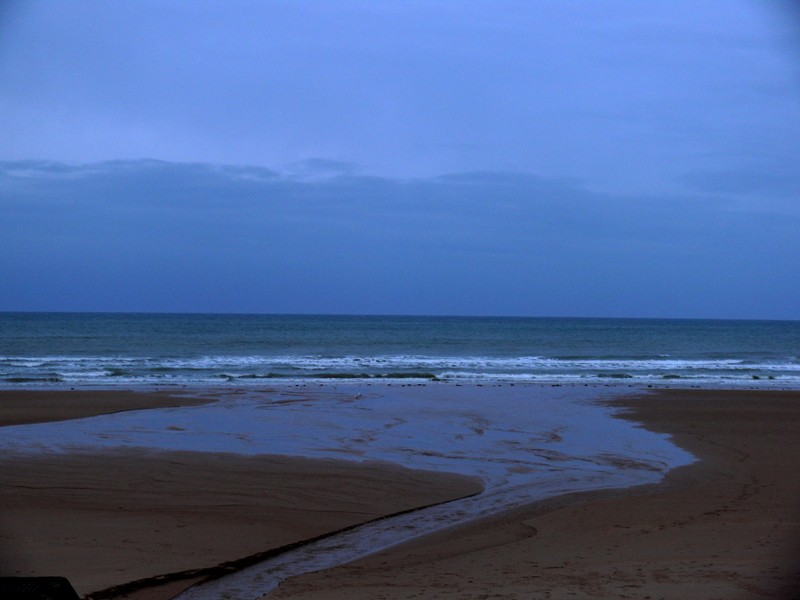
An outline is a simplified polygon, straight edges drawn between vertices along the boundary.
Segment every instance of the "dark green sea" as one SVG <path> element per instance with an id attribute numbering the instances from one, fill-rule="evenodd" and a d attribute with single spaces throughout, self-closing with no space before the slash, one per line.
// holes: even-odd
<path id="1" fill-rule="evenodd" d="M 223 385 L 273 381 L 404 379 L 461 382 L 624 383 L 713 387 L 800 388 L 800 321 L 786 321 L 449 317 L 269 315 L 28 313 L 0 313 L 0 384 L 4 387 L 144 385 Z"/>

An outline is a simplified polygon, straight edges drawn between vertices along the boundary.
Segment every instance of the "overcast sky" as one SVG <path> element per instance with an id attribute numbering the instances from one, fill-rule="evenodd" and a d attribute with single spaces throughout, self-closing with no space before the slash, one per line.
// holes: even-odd
<path id="1" fill-rule="evenodd" d="M 746 0 L 595 1 L 274 1 L 254 2 L 37 1 L 0 3 L 0 310 L 104 310 L 800 318 L 800 13 L 790 2 Z"/>

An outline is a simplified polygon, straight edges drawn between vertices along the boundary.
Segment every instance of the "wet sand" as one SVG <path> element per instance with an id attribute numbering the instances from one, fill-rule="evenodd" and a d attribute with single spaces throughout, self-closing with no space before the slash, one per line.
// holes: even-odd
<path id="1" fill-rule="evenodd" d="M 142 409 L 200 405 L 212 401 L 213 397 L 191 397 L 159 392 L 140 392 L 127 390 L 113 391 L 60 390 L 56 392 L 51 390 L 0 390 L 0 426 L 17 425 L 68 420 L 80 418 Z"/>
<path id="2" fill-rule="evenodd" d="M 700 458 L 698 463 L 672 471 L 663 483 L 616 491 L 575 494 L 547 500 L 493 518 L 439 533 L 334 569 L 297 577 L 283 583 L 269 598 L 583 598 L 798 598 L 800 527 L 800 394 L 793 392 L 668 391 L 614 402 L 628 416 L 654 431 L 672 434 L 674 441 Z M 0 495 L 0 574 L 68 575 L 81 593 L 156 574 L 202 568 L 400 510 L 474 492 L 477 484 L 467 478 L 399 469 L 388 465 L 215 454 L 114 451 L 97 454 L 70 454 L 37 458 L 3 456 Z M 189 572 L 184 580 L 134 593 L 130 598 L 167 599 L 193 580 Z"/>
<path id="3" fill-rule="evenodd" d="M 800 477 L 796 474 L 800 460 L 800 393 L 790 392 L 665 390 L 656 394 L 614 402 L 630 418 L 655 431 L 671 433 L 674 441 L 702 459 L 698 463 L 672 471 L 663 483 L 612 492 L 578 494 L 548 500 L 496 518 L 440 533 L 335 569 L 298 577 L 283 583 L 269 599 L 341 599 L 358 597 L 403 598 L 534 598 L 538 600 L 569 598 L 703 599 L 800 598 Z"/>
<path id="4" fill-rule="evenodd" d="M 153 576 L 188 571 L 175 582 L 131 595 L 138 598 L 169 598 L 196 579 L 191 573 L 394 513 L 477 493 L 483 488 L 475 478 L 405 469 L 383 463 L 312 460 L 275 456 L 248 457 L 222 453 L 156 452 L 141 450 L 112 450 L 99 453 L 3 455 L 0 465 L 0 576 L 67 576 L 81 595 Z M 176 405 L 176 399 L 165 395 L 149 395 L 119 392 L 76 392 L 39 394 L 2 392 L 0 396 L 0 423 L 41 422 L 53 415 L 64 418 L 71 412 L 77 417 L 111 412 Z M 31 414 L 25 414 L 24 406 L 31 405 Z M 109 597 L 127 597 L 119 591 Z"/>

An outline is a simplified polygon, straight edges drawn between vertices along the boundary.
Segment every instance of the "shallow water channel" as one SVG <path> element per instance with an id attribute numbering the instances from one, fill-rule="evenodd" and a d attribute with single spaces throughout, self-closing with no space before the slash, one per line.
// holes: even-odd
<path id="1" fill-rule="evenodd" d="M 387 461 L 411 468 L 443 471 L 481 477 L 486 489 L 479 495 L 375 521 L 308 544 L 209 583 L 195 586 L 178 597 L 182 600 L 209 599 L 256 600 L 288 577 L 336 566 L 432 532 L 560 494 L 658 482 L 668 470 L 694 461 L 692 456 L 670 443 L 666 436 L 649 432 L 626 420 L 612 418 L 613 410 L 597 401 L 623 394 L 623 388 L 520 385 L 461 385 L 435 383 L 424 385 L 309 385 L 262 390 L 250 389 L 220 392 L 219 401 L 208 405 L 160 410 L 137 411 L 68 422 L 3 428 L 0 450 L 26 451 L 77 451 L 101 448 L 140 447 L 169 450 L 208 451 Z"/>

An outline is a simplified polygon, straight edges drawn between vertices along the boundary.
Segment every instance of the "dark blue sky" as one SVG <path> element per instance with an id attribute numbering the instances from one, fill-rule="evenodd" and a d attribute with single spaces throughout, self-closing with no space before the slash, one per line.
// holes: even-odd
<path id="1" fill-rule="evenodd" d="M 9 2 L 0 9 L 0 174 L 0 310 L 114 310 L 800 318 L 800 21 L 787 3 L 734 0 L 569 2 L 560 0 L 513 2 L 126 2 Z"/>

